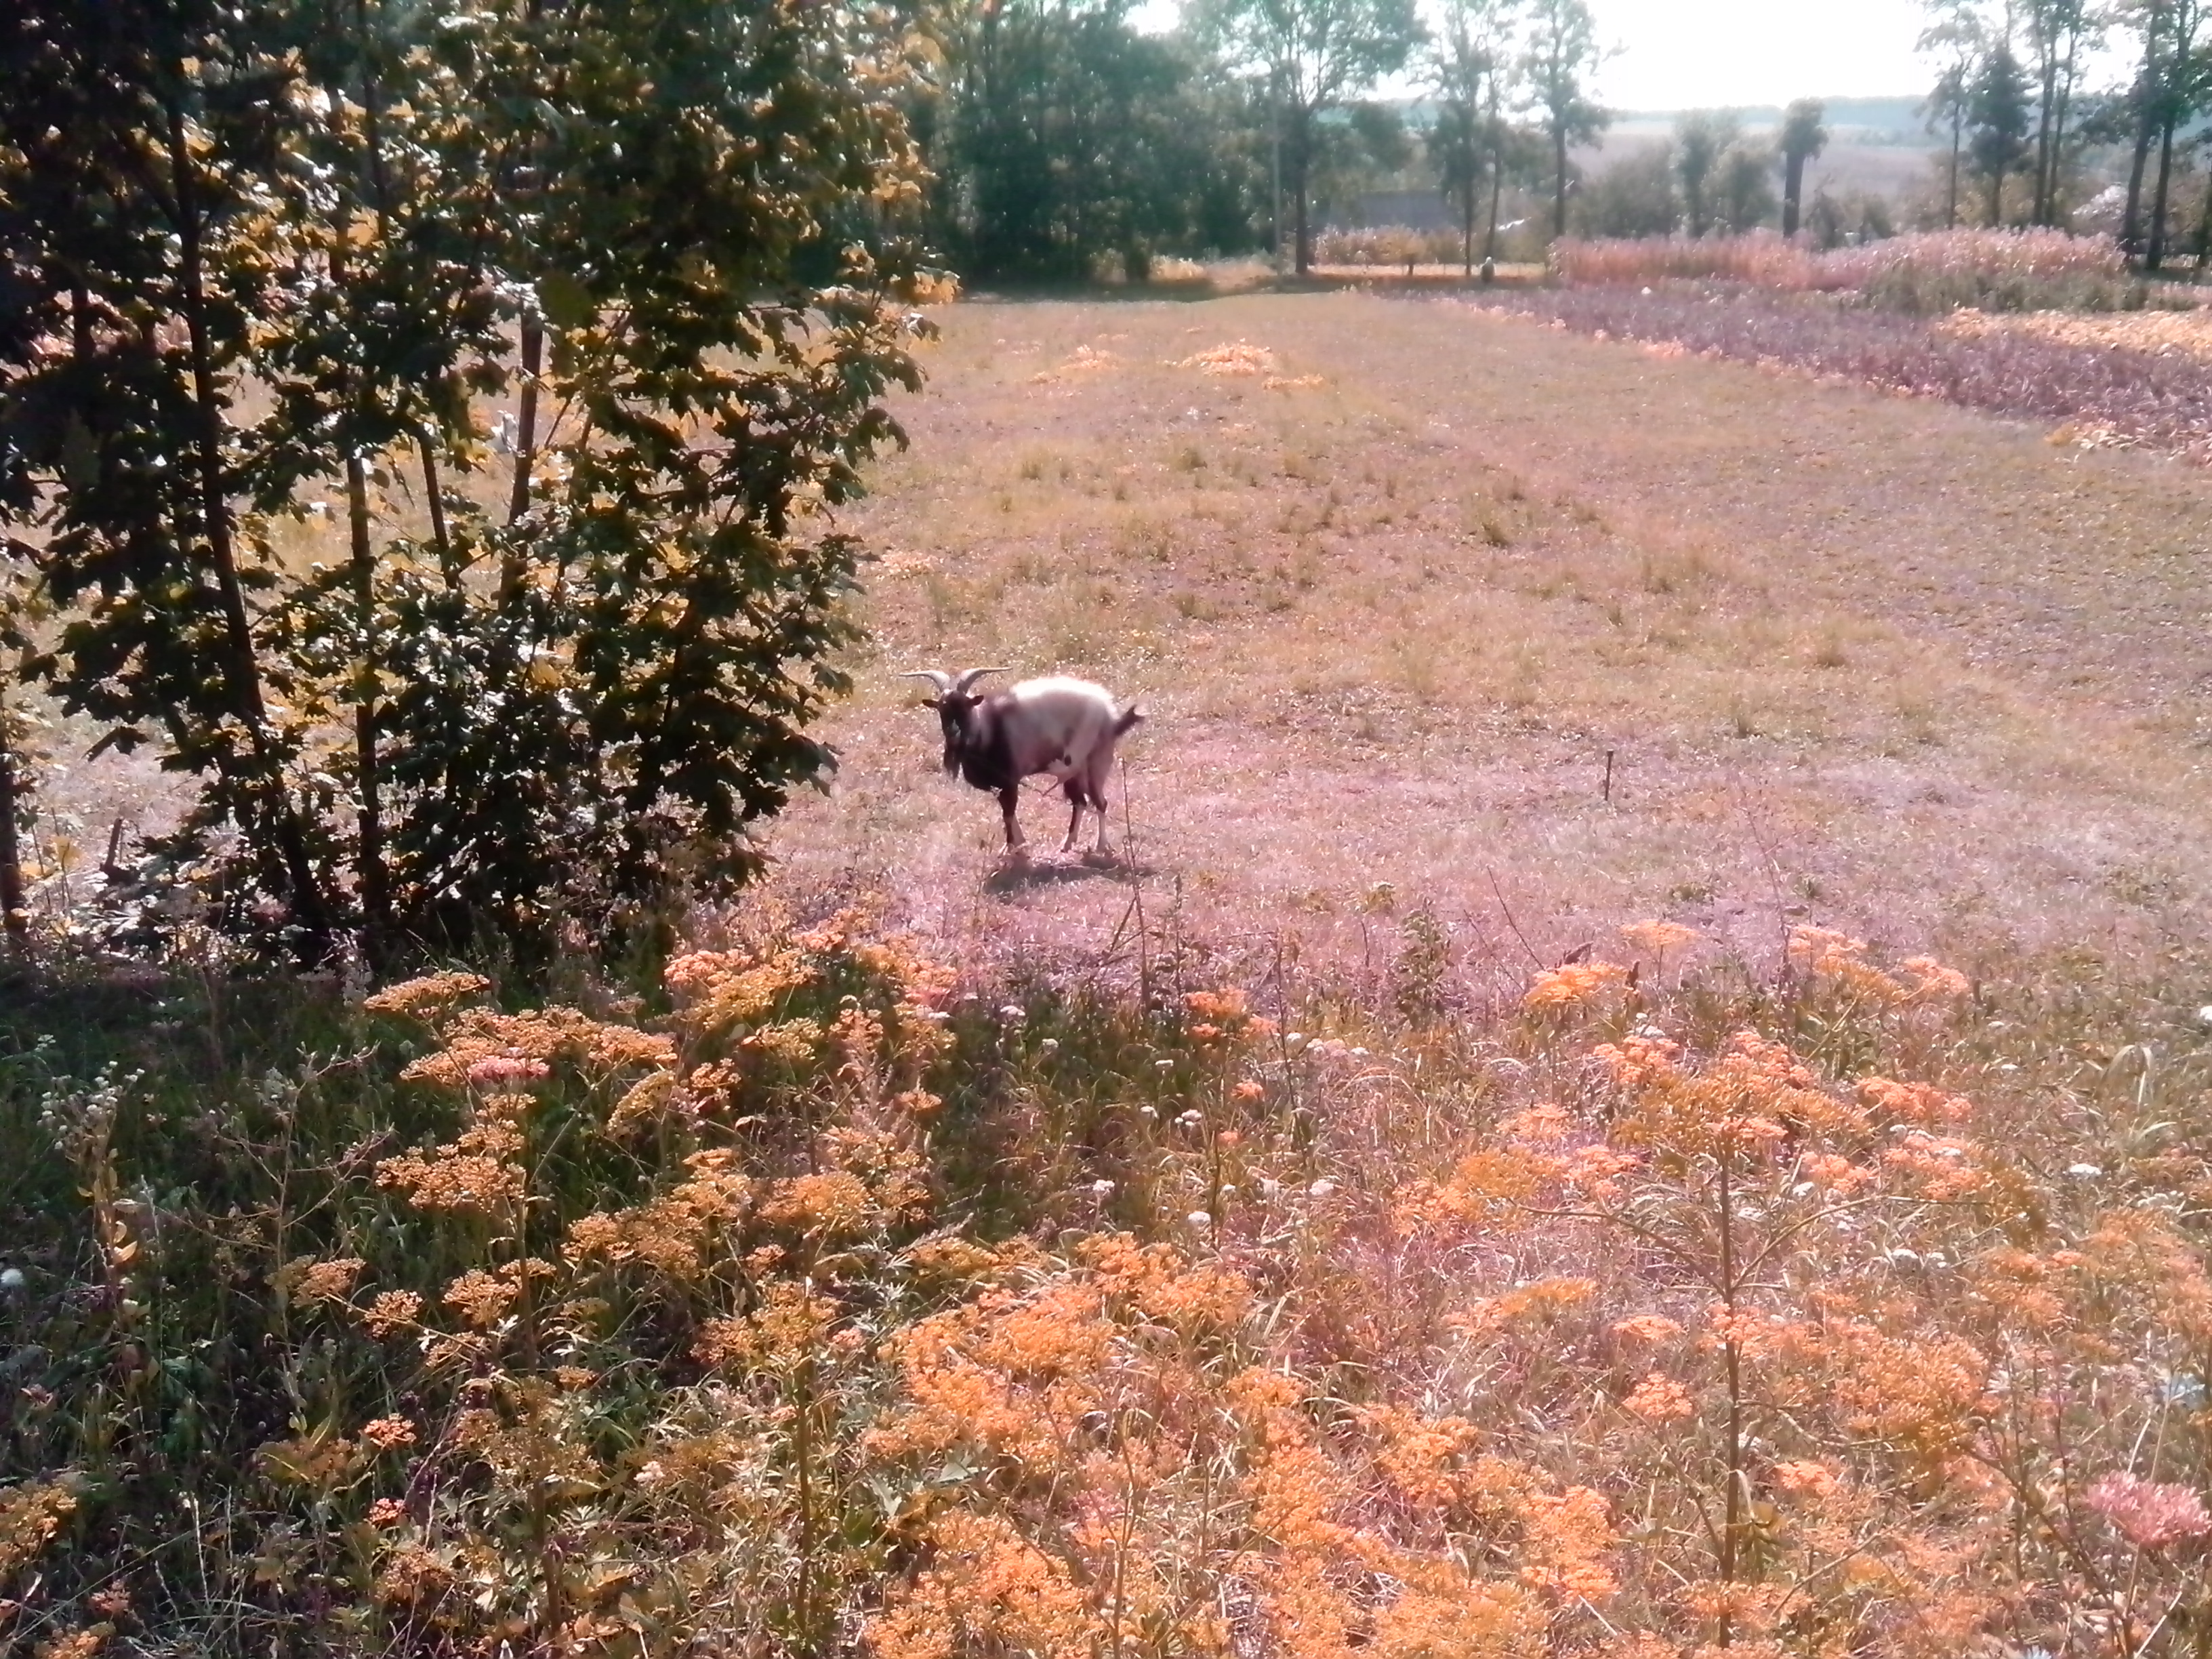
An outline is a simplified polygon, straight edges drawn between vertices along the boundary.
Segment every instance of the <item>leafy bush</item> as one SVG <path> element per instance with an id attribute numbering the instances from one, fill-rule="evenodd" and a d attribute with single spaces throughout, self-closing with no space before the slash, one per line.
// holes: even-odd
<path id="1" fill-rule="evenodd" d="M 1462 232 L 1447 227 L 1425 229 L 1405 226 L 1384 226 L 1358 228 L 1327 228 L 1315 234 L 1314 257 L 1316 264 L 1388 268 L 1412 264 L 1448 264 L 1456 268 L 1462 262 L 1463 250 Z"/>
<path id="2" fill-rule="evenodd" d="M 928 280 L 909 238 L 921 180 L 903 100 L 924 46 L 905 17 L 854 5 L 421 6 L 32 2 L 0 23 L 0 199 L 8 204 L 9 306 L 0 330 L 0 520 L 39 532 L 0 544 L 0 614 L 26 568 L 56 607 L 32 666 L 68 704 L 106 726 L 103 746 L 150 745 L 201 786 L 185 831 L 143 870 L 137 919 L 157 931 L 187 915 L 314 962 L 341 953 L 354 933 L 373 963 L 492 939 L 542 962 L 565 937 L 605 940 L 686 883 L 727 889 L 758 865 L 747 829 L 831 764 L 811 725 L 838 692 L 858 549 L 823 514 L 858 492 L 860 463 L 899 437 L 884 395 L 919 380 L 910 349 Z"/>
<path id="3" fill-rule="evenodd" d="M 97 991 L 79 987 L 64 1036 L 0 1060 L 0 1123 L 10 1167 L 10 1430 L 0 1549 L 10 1642 L 85 1655 L 117 1633 L 141 1654 L 559 1652 L 975 1654 L 1674 1655 L 1717 1643 L 1758 1653 L 1954 1654 L 1984 1639 L 2062 1650 L 2115 1628 L 2172 1646 L 2204 1618 L 2212 1285 L 2195 1230 L 2212 1191 L 2196 1070 L 2114 1076 L 2075 1121 L 2019 1112 L 2100 1028 L 2058 1028 L 2028 994 L 1968 987 L 1934 962 L 1878 965 L 1855 940 L 1800 929 L 1778 991 L 1731 991 L 1688 966 L 1702 943 L 1671 923 L 1629 928 L 1624 951 L 1536 975 L 1518 1005 L 1477 1024 L 1422 1008 L 1413 1026 L 1316 1006 L 1322 1036 L 1261 1017 L 1235 988 L 1188 992 L 1170 1009 L 1037 994 L 998 1006 L 848 916 L 677 959 L 654 1003 L 500 1012 L 469 975 L 410 981 L 356 1006 L 281 994 L 247 1024 L 213 1005 L 161 1010 L 199 1033 L 140 1073 L 95 1073 Z"/>

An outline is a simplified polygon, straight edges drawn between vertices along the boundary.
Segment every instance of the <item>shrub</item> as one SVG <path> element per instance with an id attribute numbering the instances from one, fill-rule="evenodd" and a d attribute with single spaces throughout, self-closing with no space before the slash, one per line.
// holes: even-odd
<path id="1" fill-rule="evenodd" d="M 852 915 L 678 958 L 645 1012 L 495 1006 L 482 977 L 447 973 L 347 1007 L 276 993 L 264 1042 L 212 1086 L 198 1065 L 68 1079 L 51 1045 L 0 1061 L 0 1122 L 17 1176 L 8 1486 L 0 1491 L 0 1616 L 19 1647 L 127 1632 L 143 1651 L 679 1654 L 702 1640 L 765 1655 L 856 1644 L 885 1659 L 974 1653 L 1655 1654 L 1702 1644 L 1899 1656 L 2063 1642 L 2084 1608 L 2142 1628 L 2201 1619 L 2211 1449 L 2195 1416 L 2212 1346 L 2212 1279 L 2190 1223 L 2212 1188 L 2190 1078 L 2079 1138 L 2069 1125 L 2012 1116 L 1959 1086 L 2025 1018 L 1983 1027 L 1958 974 L 1802 928 L 1779 992 L 1727 992 L 1690 966 L 1703 942 L 1671 923 L 1629 929 L 1630 951 L 1537 975 L 1521 1006 L 1474 1023 L 1425 997 L 1413 1025 L 1316 1007 L 1328 1036 L 1283 1029 L 1229 986 L 1152 1008 L 1039 994 L 998 1006 Z"/>

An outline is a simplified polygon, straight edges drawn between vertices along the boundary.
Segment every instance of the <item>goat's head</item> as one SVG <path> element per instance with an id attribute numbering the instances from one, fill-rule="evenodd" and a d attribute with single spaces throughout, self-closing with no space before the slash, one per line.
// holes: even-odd
<path id="1" fill-rule="evenodd" d="M 927 680 L 937 693 L 930 702 L 939 714 L 945 738 L 943 769 L 949 776 L 961 770 L 961 750 L 972 711 L 984 700 L 971 690 L 976 681 L 986 675 L 1006 672 L 998 667 L 969 668 L 956 677 L 938 670 L 907 671 L 899 677 Z"/>

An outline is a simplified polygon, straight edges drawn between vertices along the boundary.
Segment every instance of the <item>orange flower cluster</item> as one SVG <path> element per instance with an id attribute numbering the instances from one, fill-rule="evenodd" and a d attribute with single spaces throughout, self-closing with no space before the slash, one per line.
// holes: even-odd
<path id="1" fill-rule="evenodd" d="M 401 1077 L 458 1092 L 503 1082 L 518 1063 L 549 1066 L 556 1062 L 573 1063 L 592 1074 L 605 1076 L 629 1067 L 667 1066 L 674 1061 L 674 1042 L 665 1036 L 595 1020 L 574 1009 L 555 1007 L 514 1016 L 481 1009 L 463 1010 L 447 1026 L 442 1049 L 410 1063 Z M 543 1075 L 526 1071 L 514 1075 Z"/>
<path id="2" fill-rule="evenodd" d="M 0 1584 L 4 1584 L 40 1556 L 77 1506 L 77 1498 L 66 1481 L 27 1481 L 0 1492 Z"/>
<path id="3" fill-rule="evenodd" d="M 378 1184 L 398 1192 L 422 1211 L 493 1218 L 512 1217 L 519 1210 L 526 1186 L 526 1174 L 519 1160 L 526 1143 L 521 1127 L 507 1118 L 491 1117 L 481 1120 L 452 1144 L 441 1146 L 430 1155 L 404 1154 L 383 1160 L 377 1167 Z"/>
<path id="4" fill-rule="evenodd" d="M 1583 1009 L 1626 990 L 1631 982 L 1631 969 L 1626 965 L 1607 962 L 1588 962 L 1568 964 L 1537 974 L 1522 999 L 1523 1008 L 1538 1015 L 1560 1015 Z"/>
<path id="5" fill-rule="evenodd" d="M 1894 975 L 1883 972 L 1866 960 L 1867 942 L 1827 929 L 1802 925 L 1792 930 L 1788 946 L 1789 961 L 1801 974 L 1837 993 L 1881 1007 L 1917 1006 L 1955 1002 L 1971 994 L 1972 986 L 1964 975 L 1929 957 L 1918 956 L 1904 960 Z"/>
<path id="6" fill-rule="evenodd" d="M 490 989 L 490 980 L 480 975 L 461 972 L 446 972 L 411 980 L 369 995 L 362 1004 L 369 1012 L 426 1019 L 442 1014 L 462 1003 L 475 1000 Z"/>

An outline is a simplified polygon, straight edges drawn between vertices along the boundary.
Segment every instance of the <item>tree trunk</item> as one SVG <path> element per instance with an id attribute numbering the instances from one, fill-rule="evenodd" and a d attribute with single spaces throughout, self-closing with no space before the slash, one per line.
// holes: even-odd
<path id="1" fill-rule="evenodd" d="M 1502 149 L 1493 148 L 1492 161 L 1492 187 L 1488 209 L 1486 245 L 1486 261 L 1494 261 L 1497 249 L 1498 221 L 1502 193 Z"/>
<path id="2" fill-rule="evenodd" d="M 1563 238 L 1566 233 L 1567 210 L 1567 132 L 1564 121 L 1553 125 L 1556 185 L 1555 192 L 1554 238 Z"/>
<path id="3" fill-rule="evenodd" d="M 374 567 L 365 469 L 358 454 L 349 454 L 346 462 L 351 557 L 349 573 L 357 613 L 355 717 L 357 803 L 357 877 L 362 912 L 362 953 L 373 971 L 385 966 L 389 933 L 389 884 L 384 854 L 380 766 L 376 738 L 376 687 L 380 659 L 376 640 Z"/>
<path id="4" fill-rule="evenodd" d="M 534 455 L 539 384 L 544 362 L 544 332 L 543 320 L 533 313 L 525 316 L 520 326 L 520 374 L 521 378 L 518 406 L 513 472 L 507 521 L 511 527 L 528 511 Z M 501 590 L 502 599 L 511 598 L 520 585 L 522 574 L 520 554 L 511 550 L 504 562 Z"/>
<path id="5" fill-rule="evenodd" d="M 2159 165 L 2154 191 L 2148 242 L 2143 266 L 2148 272 L 2160 270 L 2164 253 L 2175 125 L 2174 118 L 2169 113 L 2161 125 Z"/>
<path id="6" fill-rule="evenodd" d="M 1954 104 L 1952 139 L 1949 164 L 1946 229 L 1955 229 L 1957 225 L 1963 130 L 1963 108 Z"/>
<path id="7" fill-rule="evenodd" d="M 224 621 L 231 696 L 248 733 L 256 766 L 255 788 L 288 874 L 292 915 L 306 933 L 303 958 L 314 966 L 329 952 L 331 921 L 308 851 L 304 826 L 287 789 L 269 727 L 252 629 L 235 560 L 222 466 L 222 420 L 208 331 L 201 255 L 202 228 L 193 188 L 181 106 L 168 108 L 168 136 L 179 246 L 179 287 L 192 363 L 197 421 L 196 441 L 202 526 L 217 580 Z"/>
<path id="8" fill-rule="evenodd" d="M 1473 258 L 1478 181 L 1470 166 L 1462 187 L 1463 224 L 1462 250 L 1463 281 L 1472 279 L 1474 261 Z"/>
<path id="9" fill-rule="evenodd" d="M 2057 57 L 2052 43 L 2044 43 L 2040 96 L 2039 100 L 2036 168 L 2032 219 L 2037 225 L 2048 225 L 2051 222 L 2054 154 L 2052 135 L 2057 98 Z"/>
<path id="10" fill-rule="evenodd" d="M 1785 183 L 1783 209 L 1783 233 L 1785 238 L 1793 237 L 1799 228 L 1802 177 L 1807 157 L 1802 153 L 1792 152 L 1785 157 Z"/>
<path id="11" fill-rule="evenodd" d="M 2202 281 L 2205 273 L 2208 260 L 2212 260 L 2212 178 L 2208 179 L 2194 249 L 2195 259 L 2194 280 Z"/>
<path id="12" fill-rule="evenodd" d="M 2139 117 L 2132 155 L 2120 241 L 2124 252 L 2133 258 L 2141 246 L 2140 198 L 2151 142 L 2155 128 L 2157 94 L 2156 19 L 2154 15 L 2146 23 L 2145 58 L 2138 85 Z"/>
<path id="13" fill-rule="evenodd" d="M 2065 135 L 2078 54 L 2078 35 L 2069 45 L 2064 69 L 2056 93 L 2057 104 L 2054 116 L 2046 223 L 2054 225 L 2057 223 L 2060 191 L 2063 176 Z"/>
<path id="14" fill-rule="evenodd" d="M 29 922 L 19 841 L 18 821 L 20 801 L 16 768 L 4 707 L 0 708 L 0 931 L 20 949 L 27 939 Z"/>
<path id="15" fill-rule="evenodd" d="M 458 591 L 462 574 L 450 540 L 434 441 L 428 428 L 417 433 L 417 442 L 423 471 L 425 491 L 433 535 L 445 586 L 449 592 Z"/>
<path id="16" fill-rule="evenodd" d="M 1310 158 L 1312 112 L 1300 108 L 1293 116 L 1291 160 L 1295 247 L 1294 252 L 1294 273 L 1300 280 L 1308 276 L 1310 269 L 1311 248 L 1309 209 Z"/>
<path id="17" fill-rule="evenodd" d="M 2000 167 L 1992 171 L 1990 185 L 1988 209 L 1988 222 L 1992 229 L 2002 226 L 2002 192 L 2006 170 Z"/>

